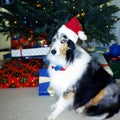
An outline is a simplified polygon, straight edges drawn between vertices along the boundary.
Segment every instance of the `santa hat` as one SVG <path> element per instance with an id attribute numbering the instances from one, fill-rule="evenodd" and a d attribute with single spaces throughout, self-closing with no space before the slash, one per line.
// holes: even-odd
<path id="1" fill-rule="evenodd" d="M 62 34 L 62 33 L 66 35 L 67 35 L 67 37 L 73 41 L 75 44 L 77 42 L 78 38 L 78 37 L 82 40 L 87 40 L 87 37 L 82 30 L 82 26 L 80 24 L 79 20 L 75 17 L 73 17 L 73 18 L 68 21 L 68 22 L 61 26 L 58 30 L 58 34 Z"/>

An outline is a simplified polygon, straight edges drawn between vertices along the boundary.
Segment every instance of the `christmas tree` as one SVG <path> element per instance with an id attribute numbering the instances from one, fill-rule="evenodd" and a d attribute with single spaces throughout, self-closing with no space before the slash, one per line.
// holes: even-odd
<path id="1" fill-rule="evenodd" d="M 114 0 L 61 0 L 1 0 L 0 13 L 0 32 L 2 32 L 6 34 L 11 37 L 18 38 L 22 37 L 25 32 L 27 37 L 31 36 L 31 34 L 35 36 L 41 35 L 42 36 L 47 37 L 51 35 L 60 27 L 71 18 L 76 15 L 82 24 L 84 30 L 88 37 L 89 39 L 89 37 L 104 44 L 108 44 L 112 40 L 116 40 L 116 37 L 110 32 L 113 28 L 114 23 L 115 23 L 120 19 L 114 14 L 119 11 L 119 8 L 115 5 L 110 4 Z"/>

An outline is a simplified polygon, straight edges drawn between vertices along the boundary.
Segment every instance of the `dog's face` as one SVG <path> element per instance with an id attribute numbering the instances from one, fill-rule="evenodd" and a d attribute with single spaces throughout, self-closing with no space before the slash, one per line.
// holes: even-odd
<path id="1" fill-rule="evenodd" d="M 50 51 L 53 56 L 64 56 L 65 55 L 68 48 L 68 43 L 67 45 L 68 40 L 67 36 L 63 34 L 60 35 L 60 37 L 58 33 L 56 33 L 52 40 L 51 49 L 51 51 Z"/>
<path id="2" fill-rule="evenodd" d="M 71 62 L 73 60 L 74 54 L 75 53 L 73 53 L 75 49 L 75 45 L 73 41 L 68 38 L 65 34 L 62 34 L 56 33 L 52 40 L 52 41 L 49 53 L 50 59 L 56 59 L 57 61 L 57 58 L 61 59 L 61 58 L 65 60 L 63 61 L 69 62 L 67 61 Z"/>

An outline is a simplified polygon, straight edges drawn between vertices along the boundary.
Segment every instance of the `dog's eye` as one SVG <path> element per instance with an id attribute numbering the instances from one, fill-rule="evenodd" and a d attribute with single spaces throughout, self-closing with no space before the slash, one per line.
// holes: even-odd
<path id="1" fill-rule="evenodd" d="M 66 39 L 67 39 L 67 36 L 65 35 L 62 36 Z"/>
<path id="2" fill-rule="evenodd" d="M 61 40 L 62 45 L 63 44 L 67 42 L 67 40 Z"/>
<path id="3" fill-rule="evenodd" d="M 56 40 L 57 39 L 53 38 L 52 42 L 55 42 Z"/>

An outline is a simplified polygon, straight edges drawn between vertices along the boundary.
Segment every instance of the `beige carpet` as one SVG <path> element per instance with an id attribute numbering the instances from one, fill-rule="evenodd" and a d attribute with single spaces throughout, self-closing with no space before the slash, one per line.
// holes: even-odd
<path id="1" fill-rule="evenodd" d="M 39 96 L 38 93 L 38 89 L 37 87 L 35 88 L 24 88 L 18 89 L 20 88 L 6 89 L 0 89 L 0 120 L 47 120 L 47 117 L 51 112 L 50 108 L 51 104 L 55 102 L 55 98 L 54 97 L 44 96 Z M 56 120 L 94 120 L 91 118 L 83 117 L 79 114 L 78 114 L 74 111 L 69 111 L 67 110 L 61 114 Z M 113 117 L 108 120 L 120 120 L 120 112 Z"/>

